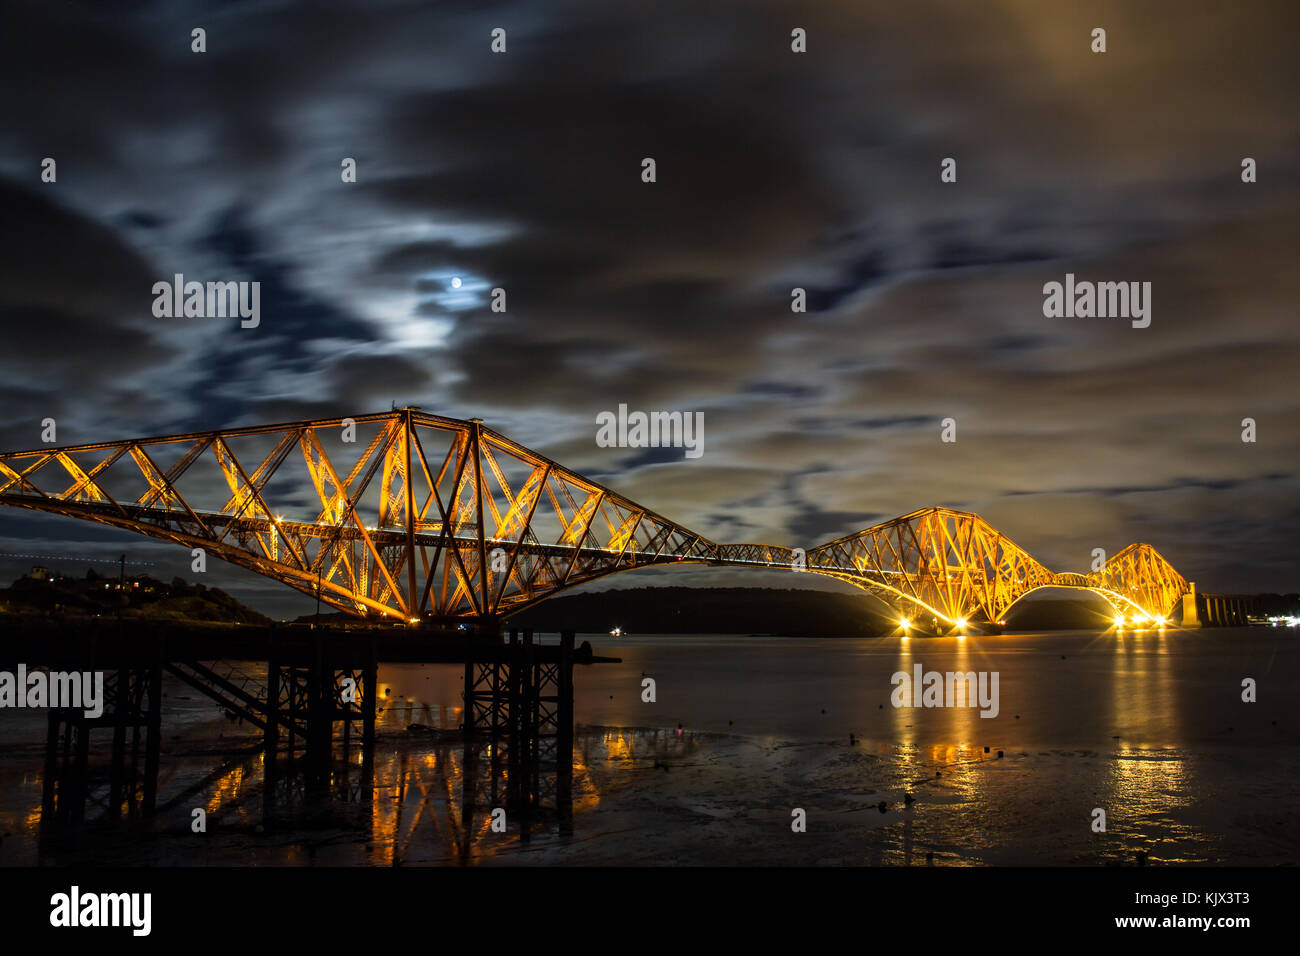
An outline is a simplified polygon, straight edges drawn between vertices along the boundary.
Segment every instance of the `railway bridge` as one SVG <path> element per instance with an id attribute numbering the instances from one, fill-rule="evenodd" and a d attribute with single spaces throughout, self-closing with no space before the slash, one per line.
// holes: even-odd
<path id="1" fill-rule="evenodd" d="M 1163 623 L 1191 586 L 1150 544 L 1132 544 L 1091 573 L 1053 572 L 975 513 L 939 507 L 925 508 L 809 549 L 713 541 L 537 453 L 474 420 L 450 419 L 408 407 L 381 413 L 0 453 L 0 504 L 75 517 L 137 532 L 252 569 L 356 617 L 419 624 L 461 622 L 488 627 L 563 590 L 604 576 L 648 566 L 687 563 L 756 567 L 825 575 L 862 588 L 895 610 L 900 628 L 931 627 L 943 631 L 997 623 L 1013 604 L 1042 587 L 1091 590 L 1112 605 L 1118 623 Z"/>

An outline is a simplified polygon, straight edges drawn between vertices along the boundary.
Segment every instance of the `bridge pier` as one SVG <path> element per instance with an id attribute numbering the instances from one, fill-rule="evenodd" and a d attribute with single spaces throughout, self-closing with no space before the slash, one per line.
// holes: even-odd
<path id="1" fill-rule="evenodd" d="M 1198 611 L 1198 597 L 1195 582 L 1189 582 L 1189 589 L 1181 598 L 1182 613 L 1180 626 L 1185 629 L 1196 629 L 1202 627 L 1201 617 Z"/>
<path id="2" fill-rule="evenodd" d="M 53 709 L 48 716 L 39 839 L 44 843 L 61 836 L 86 822 L 88 803 L 99 803 L 107 820 L 120 820 L 124 812 L 132 819 L 150 817 L 155 812 L 160 748 L 161 696 L 161 660 L 155 653 L 152 660 L 121 666 L 105 673 L 103 711 L 98 717 L 87 717 L 82 709 Z M 92 733 L 111 729 L 112 739 L 108 768 L 91 766 Z M 97 790 L 104 794 L 98 800 L 94 795 Z"/>
<path id="3" fill-rule="evenodd" d="M 489 755 L 490 800 L 504 795 L 505 808 L 528 818 L 548 803 L 565 817 L 572 804 L 573 695 L 574 631 L 562 632 L 558 653 L 542 655 L 531 630 L 511 630 L 505 643 L 472 644 L 466 655 L 464 675 L 465 720 L 463 727 L 468 755 L 485 748 Z"/>
<path id="4" fill-rule="evenodd" d="M 1193 585 L 1192 589 L 1183 596 L 1183 627 L 1229 627 L 1249 625 L 1251 616 L 1263 617 L 1272 614 L 1282 614 L 1289 606 L 1281 596 L 1209 594 L 1196 592 Z"/>
<path id="5" fill-rule="evenodd" d="M 263 722 L 265 766 L 268 783 L 278 775 L 282 738 L 285 758 L 291 764 L 300 746 L 308 779 L 316 784 L 328 779 L 333 765 L 335 736 L 341 735 L 344 755 L 351 747 L 354 724 L 361 723 L 363 770 L 372 759 L 377 705 L 377 662 L 373 638 L 358 639 L 316 631 L 306 640 L 273 639 L 268 655 L 264 703 L 260 715 Z"/>
<path id="6" fill-rule="evenodd" d="M 106 677 L 103 714 L 94 720 L 80 712 L 52 711 L 48 723 L 41 823 L 43 837 L 76 829 L 97 807 L 96 817 L 149 817 L 157 807 L 164 670 L 217 703 L 228 719 L 256 727 L 264 775 L 264 825 L 271 826 L 280 808 L 323 788 L 346 788 L 352 799 L 367 801 L 375 779 L 374 751 L 380 707 L 377 674 L 379 660 L 463 665 L 466 683 L 464 722 L 466 804 L 474 805 L 480 769 L 488 769 L 490 806 L 512 808 L 511 820 L 527 819 L 541 809 L 558 811 L 561 830 L 568 828 L 572 802 L 574 729 L 574 664 L 613 660 L 593 656 L 587 643 L 576 649 L 574 632 L 563 632 L 559 644 L 537 642 L 532 633 L 469 637 L 462 631 L 431 632 L 425 629 L 313 630 L 281 627 L 205 628 L 196 625 L 136 624 L 130 629 L 43 620 L 22 622 L 13 629 L 5 649 L 14 659 L 65 670 L 103 669 Z M 362 779 L 348 782 L 351 764 L 337 759 L 354 745 L 359 730 L 362 749 Z M 97 749 L 93 732 L 112 728 L 112 747 L 104 734 Z M 254 670 L 229 661 L 266 661 Z"/>

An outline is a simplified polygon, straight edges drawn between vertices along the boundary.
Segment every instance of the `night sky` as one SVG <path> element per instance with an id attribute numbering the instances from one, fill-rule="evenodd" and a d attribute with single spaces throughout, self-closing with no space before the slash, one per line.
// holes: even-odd
<path id="1" fill-rule="evenodd" d="M 806 548 L 924 506 L 975 510 L 1052 569 L 1087 571 L 1092 551 L 1147 540 L 1204 591 L 1298 591 L 1300 139 L 1300 9 L 1293 3 L 916 0 L 912 2 L 402 3 L 58 3 L 6 2 L 0 34 L 0 324 L 0 449 L 35 448 L 46 416 L 69 443 L 385 410 L 394 402 L 487 425 L 718 542 L 757 541 Z M 123 532 L 4 508 L 0 551 L 129 557 L 156 563 L 155 575 L 189 574 L 187 552 Z M 704 453 L 597 447 L 595 416 L 618 408 L 704 412 Z M 260 280 L 262 320 L 154 317 L 152 285 L 178 272 L 195 281 Z M 1152 283 L 1151 325 L 1140 330 L 1121 318 L 1045 318 L 1043 283 L 1078 279 Z M 812 577 L 676 568 L 613 577 L 600 584 L 817 585 Z M 271 613 L 302 613 L 310 599 L 214 561 L 207 578 Z M 49 561 L 0 557 L 0 580 Z M 508 312 L 489 310 L 491 288 L 507 290 Z M 957 159 L 957 183 L 939 181 L 944 157 Z M 792 288 L 807 289 L 808 312 L 791 312 Z M 1107 53 L 1091 52 L 1093 27 L 1107 29 Z M 340 182 L 344 157 L 357 160 L 357 183 Z M 1242 183 L 1242 158 L 1257 161 L 1258 182 Z M 807 30 L 807 53 L 791 51 L 792 29 Z M 191 52 L 193 28 L 206 29 L 207 53 Z M 642 182 L 642 158 L 656 159 L 657 183 Z M 41 182 L 43 158 L 57 160 L 57 182 Z M 939 440 L 945 417 L 957 421 L 957 442 Z M 1258 441 L 1240 440 L 1245 417 L 1257 421 Z M 506 29 L 506 53 L 490 50 L 495 27 Z"/>

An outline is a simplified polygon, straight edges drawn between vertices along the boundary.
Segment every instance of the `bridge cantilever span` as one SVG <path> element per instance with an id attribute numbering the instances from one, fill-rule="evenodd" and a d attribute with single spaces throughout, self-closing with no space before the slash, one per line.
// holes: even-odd
<path id="1" fill-rule="evenodd" d="M 906 619 L 933 615 L 935 622 L 996 621 L 1020 598 L 1041 587 L 1079 587 L 1098 592 L 1122 614 L 1164 619 L 1189 585 L 1150 545 L 1132 545 L 1091 574 L 1054 574 L 976 514 L 941 508 L 923 509 L 805 551 L 762 544 L 719 545 L 483 426 L 405 408 L 386 413 L 0 453 L 0 504 L 60 514 L 119 527 L 210 553 L 278 580 L 350 614 L 405 620 L 497 620 L 574 586 L 605 575 L 651 565 L 689 562 L 799 570 L 841 579 L 875 595 Z"/>
<path id="2" fill-rule="evenodd" d="M 44 449 L 0 455 L 0 503 L 100 522 L 205 551 L 281 581 L 348 613 L 409 619 L 489 619 L 512 613 L 557 591 L 609 573 L 654 564 L 710 558 L 715 544 L 475 422 L 449 419 L 408 408 L 387 413 Z"/>

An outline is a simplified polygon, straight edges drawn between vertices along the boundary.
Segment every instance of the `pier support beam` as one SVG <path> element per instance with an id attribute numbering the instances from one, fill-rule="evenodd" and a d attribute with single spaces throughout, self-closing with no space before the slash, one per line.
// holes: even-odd
<path id="1" fill-rule="evenodd" d="M 343 754 L 351 747 L 354 723 L 360 723 L 364 770 L 373 753 L 377 707 L 377 659 L 373 637 L 360 642 L 345 635 L 334 635 L 319 629 L 304 641 L 277 640 L 268 655 L 265 698 L 263 713 L 265 756 L 268 778 L 279 772 L 281 756 L 290 765 L 300 744 L 304 749 L 306 777 L 317 783 L 327 782 L 332 774 L 336 737 L 341 737 Z"/>
<path id="2" fill-rule="evenodd" d="M 490 755 L 491 799 L 495 801 L 503 785 L 506 808 L 526 816 L 546 805 L 566 811 L 571 807 L 573 731 L 573 632 L 564 632 L 558 647 L 539 645 L 531 630 L 511 631 L 505 642 L 477 643 L 467 645 L 465 671 L 465 732 L 467 752 L 486 749 Z"/>
<path id="3" fill-rule="evenodd" d="M 40 823 L 43 842 L 86 822 L 88 808 L 95 803 L 103 808 L 106 820 L 149 818 L 156 809 L 160 743 L 162 665 L 155 654 L 154 658 L 105 672 L 103 712 L 96 718 L 85 717 L 84 710 L 57 709 L 49 711 Z M 112 731 L 108 766 L 91 766 L 92 735 L 96 731 Z"/>

